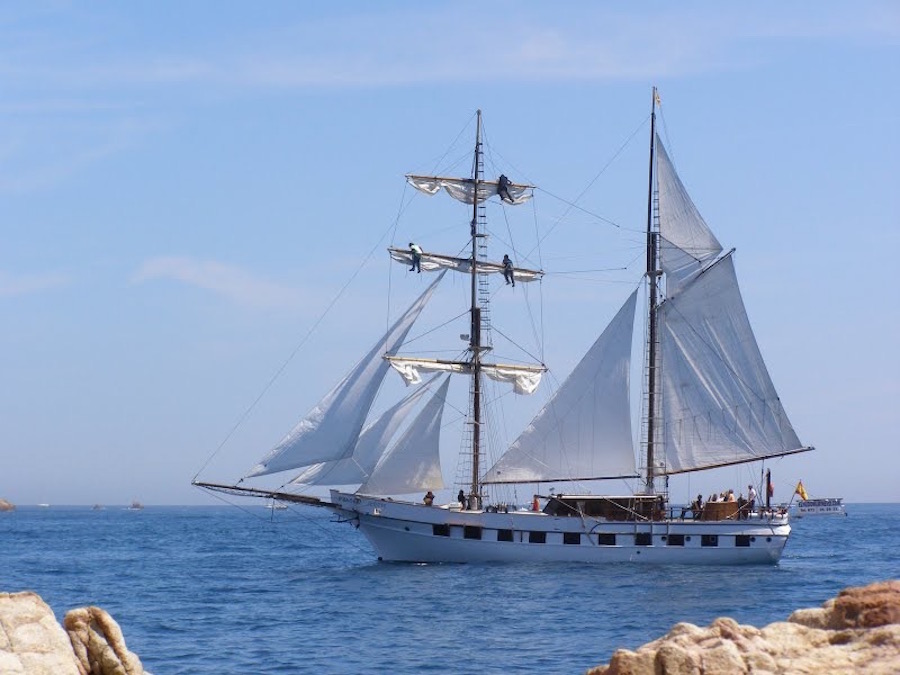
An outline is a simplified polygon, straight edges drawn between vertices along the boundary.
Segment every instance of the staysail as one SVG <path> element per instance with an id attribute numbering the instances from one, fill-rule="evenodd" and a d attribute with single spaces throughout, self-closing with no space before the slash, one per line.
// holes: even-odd
<path id="1" fill-rule="evenodd" d="M 634 291 L 614 318 L 547 404 L 494 466 L 487 471 L 483 483 L 510 483 L 592 479 L 637 476 L 632 439 L 629 386 L 631 351 L 637 291 Z"/>
<path id="2" fill-rule="evenodd" d="M 698 275 L 675 297 L 660 306 L 660 339 L 663 368 L 661 377 L 667 465 L 665 472 L 671 474 L 692 470 L 745 462 L 804 451 L 778 397 L 754 337 L 739 290 L 732 257 L 727 255 Z"/>
<path id="3" fill-rule="evenodd" d="M 444 487 L 440 462 L 439 442 L 442 416 L 450 379 L 449 375 L 398 441 L 381 459 L 368 479 L 357 492 L 362 494 L 379 495 L 406 494 L 423 490 L 438 490 Z"/>
<path id="4" fill-rule="evenodd" d="M 470 178 L 458 178 L 434 176 L 426 176 L 409 174 L 407 178 L 408 183 L 416 189 L 429 195 L 433 195 L 439 192 L 442 188 L 453 198 L 467 204 L 473 204 L 476 181 Z M 532 198 L 533 186 L 504 182 L 503 186 L 509 198 L 502 200 L 508 204 L 519 205 Z M 478 201 L 482 202 L 497 194 L 500 188 L 500 180 L 478 180 Z"/>
<path id="5" fill-rule="evenodd" d="M 525 395 L 530 395 L 538 388 L 543 374 L 547 368 L 541 365 L 498 364 L 482 363 L 480 367 L 481 373 L 495 381 L 512 383 L 516 394 Z M 450 361 L 437 359 L 388 356 L 387 359 L 408 385 L 419 384 L 422 380 L 420 371 L 432 372 L 471 373 L 471 362 Z"/>
<path id="6" fill-rule="evenodd" d="M 420 258 L 421 270 L 427 272 L 442 270 L 450 270 L 466 274 L 471 274 L 471 259 L 449 256 L 438 254 L 423 252 Z M 516 282 L 529 282 L 541 279 L 544 273 L 543 271 L 519 267 L 513 267 L 513 273 Z M 480 275 L 503 274 L 505 270 L 503 264 L 479 260 L 477 264 L 477 270 Z M 391 257 L 394 261 L 412 267 L 412 252 L 407 249 L 392 248 L 388 249 Z"/>
<path id="7" fill-rule="evenodd" d="M 348 458 L 315 464 L 306 468 L 290 482 L 294 484 L 313 485 L 359 485 L 366 481 L 389 445 L 392 438 L 419 401 L 429 390 L 430 386 L 441 375 L 436 375 L 425 385 L 418 388 L 386 411 L 374 422 L 364 429 L 357 442 L 352 455 Z"/>
<path id="8" fill-rule="evenodd" d="M 247 477 L 259 476 L 308 466 L 315 463 L 343 459 L 351 455 L 375 397 L 389 367 L 382 355 L 393 353 L 398 349 L 442 278 L 442 273 L 417 299 L 345 378 L 326 395 L 265 458 L 248 473 Z"/>

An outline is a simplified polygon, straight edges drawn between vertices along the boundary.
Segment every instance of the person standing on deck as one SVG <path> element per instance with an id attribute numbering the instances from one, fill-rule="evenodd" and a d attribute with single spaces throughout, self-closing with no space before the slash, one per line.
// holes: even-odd
<path id="1" fill-rule="evenodd" d="M 751 513 L 754 511 L 757 494 L 752 484 L 748 486 L 748 494 L 747 498 L 748 506 L 748 512 Z"/>

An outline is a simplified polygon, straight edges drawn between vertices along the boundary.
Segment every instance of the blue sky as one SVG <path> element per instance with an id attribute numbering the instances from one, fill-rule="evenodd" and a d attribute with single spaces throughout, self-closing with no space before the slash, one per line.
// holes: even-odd
<path id="1" fill-rule="evenodd" d="M 415 239 L 434 251 L 467 216 L 427 200 L 409 201 L 402 176 L 456 163 L 466 173 L 474 110 L 483 109 L 490 167 L 541 187 L 522 227 L 547 234 L 539 249 L 499 218 L 495 241 L 549 271 L 541 291 L 498 298 L 498 309 L 533 311 L 542 296 L 547 361 L 560 381 L 640 276 L 634 244 L 646 217 L 646 149 L 651 86 L 662 93 L 661 131 L 683 180 L 725 248 L 733 247 L 750 318 L 773 379 L 800 438 L 818 450 L 773 465 L 783 500 L 800 477 L 811 493 L 861 501 L 897 501 L 900 313 L 893 295 L 900 230 L 898 202 L 900 9 L 894 2 L 742 3 L 410 3 L 76 3 L 6 2 L 0 11 L 0 496 L 19 504 L 210 503 L 189 481 L 212 456 L 210 478 L 236 478 L 286 432 L 376 339 L 386 322 L 387 291 L 419 292 L 422 288 L 386 263 L 383 247 Z M 739 485 L 746 474 L 731 470 L 685 487 L 685 494 Z"/>

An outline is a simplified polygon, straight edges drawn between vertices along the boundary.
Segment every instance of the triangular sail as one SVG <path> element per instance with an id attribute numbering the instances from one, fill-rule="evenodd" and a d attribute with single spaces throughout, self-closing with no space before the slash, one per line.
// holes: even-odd
<path id="1" fill-rule="evenodd" d="M 436 375 L 425 385 L 418 388 L 382 414 L 377 420 L 364 429 L 357 442 L 352 455 L 348 458 L 315 464 L 306 468 L 290 482 L 294 484 L 313 485 L 357 485 L 366 481 L 390 443 L 394 435 L 410 413 L 440 375 Z"/>
<path id="2" fill-rule="evenodd" d="M 707 225 L 691 199 L 675 170 L 661 141 L 657 135 L 656 139 L 657 157 L 657 173 L 659 200 L 660 256 L 663 270 L 667 276 L 667 292 L 670 297 L 675 295 L 683 284 L 692 276 L 697 274 L 722 251 L 722 247 Z"/>
<path id="3" fill-rule="evenodd" d="M 263 460 L 250 471 L 247 477 L 257 476 L 304 467 L 319 462 L 343 459 L 351 455 L 371 406 L 389 366 L 382 355 L 395 352 L 403 341 L 442 278 L 443 273 L 430 285 L 346 377 L 319 402 L 316 406 Z"/>
<path id="4" fill-rule="evenodd" d="M 579 480 L 636 476 L 632 436 L 629 394 L 630 362 L 637 290 L 635 291 L 572 372 L 550 401 L 493 467 L 485 473 L 484 483 L 541 482 L 563 480 Z"/>
<path id="5" fill-rule="evenodd" d="M 431 253 L 423 253 L 420 257 L 420 266 L 422 271 L 429 272 L 443 270 L 450 270 L 467 274 L 471 273 L 471 258 L 463 258 Z M 516 282 L 529 282 L 541 279 L 544 273 L 540 270 L 534 270 L 526 268 L 514 267 L 512 272 Z M 505 270 L 503 264 L 478 260 L 477 265 L 478 273 L 484 275 L 496 274 L 501 276 Z M 388 248 L 391 258 L 396 262 L 412 267 L 412 252 L 407 249 Z"/>
<path id="6" fill-rule="evenodd" d="M 376 495 L 407 494 L 424 490 L 438 490 L 444 487 L 440 461 L 439 445 L 442 415 L 450 379 L 448 375 L 443 383 L 394 446 L 383 456 L 366 482 L 359 488 L 358 493 Z"/>
<path id="7" fill-rule="evenodd" d="M 458 178 L 414 175 L 410 174 L 407 178 L 408 183 L 418 190 L 429 195 L 434 195 L 443 188 L 452 198 L 467 204 L 473 204 L 475 189 L 475 181 L 470 178 Z M 532 198 L 533 186 L 511 183 L 504 183 L 509 199 L 503 199 L 504 203 L 515 205 L 524 203 Z M 478 202 L 484 202 L 492 196 L 497 195 L 500 185 L 499 181 L 487 180 L 478 180 Z"/>
<path id="8" fill-rule="evenodd" d="M 739 290 L 732 258 L 728 256 L 714 264 L 688 284 L 678 295 L 660 306 L 660 339 L 663 369 L 661 378 L 667 464 L 666 473 L 673 473 L 757 460 L 804 450 L 779 400 L 754 337 Z"/>

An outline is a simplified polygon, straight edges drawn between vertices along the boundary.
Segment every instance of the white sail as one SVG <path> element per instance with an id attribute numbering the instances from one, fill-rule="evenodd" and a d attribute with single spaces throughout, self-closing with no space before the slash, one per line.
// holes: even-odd
<path id="1" fill-rule="evenodd" d="M 629 401 L 630 362 L 637 290 L 635 291 L 551 399 L 496 464 L 485 473 L 484 483 L 532 482 L 636 476 Z"/>
<path id="2" fill-rule="evenodd" d="M 359 488 L 358 493 L 373 495 L 407 494 L 424 490 L 438 490 L 444 487 L 440 461 L 439 443 L 442 415 L 450 378 L 446 377 L 443 383 L 394 446 L 383 456 L 366 482 Z"/>
<path id="3" fill-rule="evenodd" d="M 433 176 L 407 175 L 407 182 L 418 190 L 432 196 L 443 188 L 450 196 L 459 201 L 469 204 L 473 203 L 475 188 L 475 182 L 469 178 L 456 178 Z M 510 200 L 504 200 L 504 203 L 517 205 L 524 203 L 532 198 L 533 186 L 509 183 L 507 187 Z M 481 180 L 478 183 L 478 201 L 482 202 L 498 194 L 499 181 Z"/>
<path id="4" fill-rule="evenodd" d="M 417 389 L 386 411 L 374 422 L 364 429 L 357 442 L 352 455 L 348 458 L 315 464 L 306 468 L 290 482 L 294 484 L 313 485 L 357 485 L 366 481 L 390 443 L 394 435 L 416 405 L 439 375 L 435 375 L 428 384 Z"/>
<path id="5" fill-rule="evenodd" d="M 760 353 L 740 295 L 732 259 L 728 255 L 694 278 L 675 298 L 668 300 L 660 306 L 660 339 L 663 370 L 661 376 L 667 472 L 672 473 L 750 461 L 804 450 L 780 402 Z"/>
<path id="6" fill-rule="evenodd" d="M 722 251 L 722 247 L 707 225 L 688 194 L 676 172 L 658 135 L 656 139 L 660 230 L 660 257 L 663 271 L 667 274 L 667 294 L 673 297 L 690 277 L 697 274 Z"/>
<path id="7" fill-rule="evenodd" d="M 381 357 L 386 353 L 393 353 L 401 344 L 442 278 L 443 273 L 428 287 L 344 379 L 322 399 L 268 455 L 248 473 L 247 477 L 259 476 L 303 467 L 319 462 L 343 459 L 351 455 L 377 392 L 388 369 L 388 363 Z"/>
<path id="8" fill-rule="evenodd" d="M 481 372 L 492 380 L 512 383 L 514 393 L 522 395 L 530 395 L 538 388 L 543 374 L 546 370 L 545 366 L 502 364 L 482 364 Z M 471 365 L 466 362 L 458 362 L 424 358 L 411 358 L 391 356 L 386 358 L 408 385 L 419 384 L 422 380 L 420 371 L 433 372 L 466 373 L 471 372 Z"/>
<path id="9" fill-rule="evenodd" d="M 461 273 L 470 274 L 471 268 L 471 258 L 462 258 L 430 253 L 423 253 L 420 257 L 420 264 L 422 271 L 428 272 L 447 269 Z M 541 279 L 544 274 L 542 270 L 534 270 L 526 268 L 514 267 L 513 274 L 516 282 L 529 282 Z M 412 267 L 412 253 L 407 249 L 388 248 L 391 258 L 397 262 Z M 479 260 L 477 264 L 478 273 L 484 275 L 504 273 L 504 268 L 502 264 L 483 261 Z"/>

